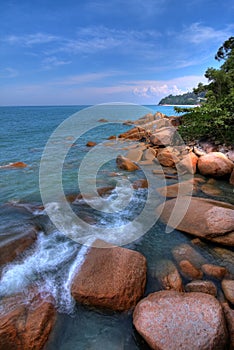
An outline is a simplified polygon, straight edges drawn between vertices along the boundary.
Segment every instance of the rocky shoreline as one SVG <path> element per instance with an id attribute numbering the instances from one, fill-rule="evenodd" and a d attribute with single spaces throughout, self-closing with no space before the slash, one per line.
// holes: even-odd
<path id="1" fill-rule="evenodd" d="M 192 236 L 191 244 L 178 244 L 172 251 L 173 260 L 159 259 L 153 271 L 148 271 L 146 258 L 140 253 L 126 248 L 110 246 L 107 242 L 97 241 L 86 253 L 84 263 L 74 274 L 71 285 L 71 294 L 77 302 L 88 306 L 120 312 L 129 310 L 133 311 L 133 324 L 138 332 L 152 349 L 191 349 L 195 350 L 218 349 L 234 349 L 234 254 L 232 250 L 234 243 L 234 205 L 222 201 L 226 194 L 216 184 L 221 180 L 226 181 L 229 191 L 234 184 L 233 150 L 220 145 L 202 144 L 184 144 L 175 128 L 182 122 L 179 117 L 167 117 L 159 113 L 149 114 L 136 121 L 131 129 L 117 137 L 118 141 L 124 141 L 127 153 L 124 157 L 121 153 L 116 159 L 117 166 L 121 171 L 136 172 L 143 166 L 153 166 L 152 174 L 156 179 L 162 176 L 176 183 L 157 189 L 159 195 L 167 199 L 159 210 L 161 222 Z M 42 295 L 35 286 L 30 286 L 24 292 L 1 299 L 0 334 L 0 350 L 13 349 L 19 350 L 42 349 L 47 341 L 56 321 L 56 308 L 53 298 L 49 295 Z M 32 226 L 24 236 L 0 246 L 1 257 L 0 262 L 2 266 L 21 256 L 23 252 L 35 243 L 38 229 Z M 223 264 L 219 265 L 212 264 L 199 251 L 203 245 L 212 244 L 214 252 L 222 259 Z M 148 274 L 157 281 L 159 288 L 149 295 L 144 294 Z M 188 202 L 187 212 L 179 222 L 173 219 L 170 213 L 180 210 L 180 206 Z M 139 179 L 132 184 L 135 190 L 149 187 L 150 183 L 145 179 Z M 110 195 L 112 188 L 98 189 L 101 196 Z M 76 195 L 68 198 L 72 203 L 78 200 L 82 200 L 82 196 Z M 109 146 L 116 141 L 116 135 L 109 136 Z M 95 147 L 95 143 L 89 142 L 86 147 Z M 127 125 L 134 124 L 126 121 Z"/>

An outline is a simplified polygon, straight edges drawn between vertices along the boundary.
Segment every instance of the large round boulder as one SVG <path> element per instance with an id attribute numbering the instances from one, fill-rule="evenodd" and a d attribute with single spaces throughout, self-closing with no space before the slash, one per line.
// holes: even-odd
<path id="1" fill-rule="evenodd" d="M 174 291 L 162 291 L 151 294 L 138 303 L 134 311 L 133 318 L 133 322 L 136 328 L 152 349 L 159 350 L 185 350 L 189 349 L 198 350 L 220 350 L 225 349 L 225 345 L 227 340 L 227 333 L 221 305 L 216 298 L 208 294 L 195 292 L 187 293 L 182 293 Z"/>
<path id="2" fill-rule="evenodd" d="M 212 176 L 219 177 L 231 174 L 233 169 L 233 162 L 224 155 L 223 153 L 219 152 L 212 152 L 203 156 L 198 159 L 198 168 L 201 174 L 207 176 Z"/>
<path id="3" fill-rule="evenodd" d="M 98 248 L 94 247 L 90 248 L 80 269 L 75 273 L 71 287 L 71 293 L 75 300 L 81 303 L 98 307 L 121 311 L 129 309 L 135 306 L 138 301 L 142 296 L 144 292 L 146 281 L 146 260 L 144 256 L 138 252 L 120 247 L 114 247 L 106 244 L 106 248 Z"/>

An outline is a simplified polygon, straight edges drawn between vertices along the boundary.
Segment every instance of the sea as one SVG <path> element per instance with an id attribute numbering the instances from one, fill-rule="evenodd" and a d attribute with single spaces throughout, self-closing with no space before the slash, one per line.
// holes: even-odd
<path id="1" fill-rule="evenodd" d="M 4 267 L 0 276 L 0 298 L 12 294 L 23 291 L 30 285 L 35 285 L 45 294 L 53 294 L 58 312 L 57 320 L 45 349 L 50 350 L 100 350 L 127 350 L 150 349 L 132 326 L 132 311 L 118 313 L 86 307 L 76 304 L 70 293 L 71 281 L 75 271 L 82 263 L 90 245 L 98 238 L 140 252 L 146 256 L 148 269 L 146 295 L 161 289 L 154 274 L 158 261 L 167 259 L 173 260 L 172 251 L 176 246 L 185 243 L 190 244 L 191 237 L 173 229 L 167 234 L 165 225 L 154 217 L 155 207 L 161 204 L 165 198 L 155 196 L 156 188 L 175 183 L 175 180 L 166 180 L 160 176 L 152 177 L 151 167 L 132 173 L 118 170 L 115 160 L 118 154 L 126 154 L 130 145 L 118 141 L 118 135 L 132 128 L 125 121 L 133 121 L 149 113 L 160 112 L 169 116 L 177 115 L 172 106 L 144 106 L 120 104 L 108 104 L 95 106 L 48 106 L 0 107 L 1 140 L 0 145 L 0 244 L 9 239 L 14 238 L 34 225 L 39 227 L 38 238 L 35 244 L 17 259 Z M 154 184 L 151 197 L 147 189 L 139 189 L 134 192 L 130 183 L 149 176 Z M 210 263 L 220 263 L 219 258 L 209 246 L 198 248 Z M 95 187 L 107 187 L 114 188 L 109 197 L 95 198 Z M 87 195 L 88 200 L 73 200 L 80 192 Z M 26 167 L 9 167 L 9 163 L 24 162 Z M 97 147 L 86 147 L 88 141 L 96 142 Z M 117 137 L 109 140 L 109 136 Z"/>

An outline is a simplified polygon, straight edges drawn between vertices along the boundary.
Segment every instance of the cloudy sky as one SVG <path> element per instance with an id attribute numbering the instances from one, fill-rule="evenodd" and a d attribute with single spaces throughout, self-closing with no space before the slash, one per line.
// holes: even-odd
<path id="1" fill-rule="evenodd" d="M 0 5 L 0 105 L 40 105 L 91 104 L 111 102 L 130 102 L 142 104 L 157 104 L 161 98 L 169 94 L 177 94 L 189 91 L 199 82 L 204 80 L 204 72 L 209 66 L 218 67 L 218 63 L 214 59 L 215 52 L 229 36 L 234 35 L 234 0 L 188 0 L 184 1 L 166 0 L 22 0 L 1 0 Z"/>

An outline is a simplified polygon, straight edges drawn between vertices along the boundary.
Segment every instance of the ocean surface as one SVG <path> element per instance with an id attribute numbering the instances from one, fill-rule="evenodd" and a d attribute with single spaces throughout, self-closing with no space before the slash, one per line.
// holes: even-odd
<path id="1" fill-rule="evenodd" d="M 159 259 L 172 259 L 172 249 L 182 243 L 189 243 L 191 238 L 177 231 L 166 234 L 164 225 L 159 221 L 151 222 L 150 216 L 146 214 L 147 229 L 142 230 L 142 223 L 135 220 L 143 210 L 148 199 L 146 190 L 133 191 L 128 183 L 148 175 L 142 171 L 132 173 L 120 172 L 115 163 L 115 154 L 127 152 L 123 144 L 121 148 L 117 142 L 107 139 L 112 135 L 117 136 L 131 127 L 122 123 L 127 120 L 134 120 L 150 112 L 154 113 L 159 111 L 169 116 L 176 115 L 172 106 L 103 105 L 94 107 L 82 106 L 22 107 L 0 107 L 1 138 L 0 147 L 0 242 L 17 235 L 33 225 L 40 226 L 37 243 L 17 260 L 5 266 L 0 279 L 0 297 L 21 291 L 31 284 L 37 285 L 40 290 L 53 294 L 59 314 L 56 324 L 45 350 L 86 350 L 149 349 L 147 345 L 132 327 L 132 312 L 114 313 L 76 305 L 69 292 L 73 273 L 77 266 L 81 265 L 88 247 L 86 243 L 99 238 L 139 251 L 147 257 L 148 271 L 146 294 L 160 289 L 154 275 L 155 268 Z M 77 195 L 81 190 L 89 192 L 96 185 L 98 187 L 113 186 L 117 188 L 106 200 L 91 199 L 91 207 L 81 201 L 70 206 L 74 213 L 88 223 L 93 221 L 88 230 L 78 223 L 71 226 L 71 221 L 67 222 L 60 201 L 60 197 Z M 208 246 L 199 251 L 212 263 L 220 262 L 218 258 Z M 24 168 L 4 168 L 8 163 L 23 162 L 28 165 Z M 101 144 L 96 153 L 85 144 L 89 141 Z M 166 186 L 165 180 L 158 177 L 154 187 Z M 150 204 L 160 204 L 163 198 L 154 200 L 152 196 Z M 99 122 L 100 119 L 108 120 L 108 123 Z M 52 221 L 48 217 L 47 212 L 51 213 Z M 174 180 L 168 180 L 167 184 L 172 184 Z"/>

